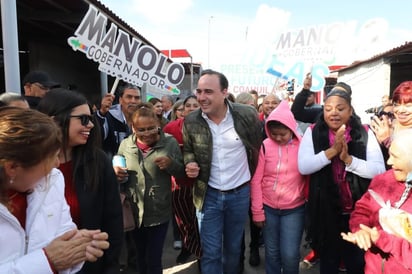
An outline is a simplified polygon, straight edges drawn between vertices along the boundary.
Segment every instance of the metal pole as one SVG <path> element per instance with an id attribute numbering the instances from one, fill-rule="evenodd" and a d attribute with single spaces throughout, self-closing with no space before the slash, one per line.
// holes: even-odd
<path id="1" fill-rule="evenodd" d="M 4 51 L 3 52 L 4 63 L 5 83 L 5 92 L 21 93 L 20 77 L 19 58 L 18 36 L 17 27 L 17 19 L 16 4 L 16 0 L 1 0 L 2 33 Z"/>
<path id="2" fill-rule="evenodd" d="M 191 62 L 190 71 L 190 94 L 194 93 L 193 92 L 193 60 L 191 56 L 190 58 Z"/>

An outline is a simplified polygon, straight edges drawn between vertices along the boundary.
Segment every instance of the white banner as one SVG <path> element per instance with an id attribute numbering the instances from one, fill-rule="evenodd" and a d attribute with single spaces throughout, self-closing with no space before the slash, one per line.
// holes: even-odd
<path id="1" fill-rule="evenodd" d="M 74 36 L 68 38 L 68 43 L 75 51 L 79 50 L 85 54 L 87 58 L 99 63 L 99 70 L 122 80 L 141 87 L 145 83 L 167 94 L 176 95 L 181 94 L 177 86 L 184 80 L 185 72 L 183 65 L 176 62 L 168 63 L 165 55 L 158 53 L 156 49 L 129 35 L 118 27 L 115 23 L 111 23 L 106 33 L 107 16 L 98 10 L 91 4 L 87 13 L 78 27 Z"/>

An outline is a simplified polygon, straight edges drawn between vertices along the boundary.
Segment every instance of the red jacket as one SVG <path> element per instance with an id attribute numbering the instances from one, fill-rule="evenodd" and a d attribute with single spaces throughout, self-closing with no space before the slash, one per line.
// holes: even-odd
<path id="1" fill-rule="evenodd" d="M 384 231 L 379 223 L 379 210 L 381 207 L 367 191 L 356 204 L 350 219 L 350 228 L 352 232 L 359 231 L 359 224 L 364 224 L 370 227 L 376 227 L 380 234 L 379 238 L 374 246 L 371 247 L 365 254 L 365 259 L 366 263 L 365 270 L 365 274 L 375 274 L 380 273 L 395 274 L 412 273 L 412 243 L 400 237 L 388 233 Z M 405 187 L 405 183 L 397 181 L 394 176 L 392 169 L 384 173 L 376 176 L 372 181 L 369 187 L 371 189 L 381 196 L 385 202 L 389 200 L 392 206 L 400 199 Z M 399 208 L 412 214 L 412 198 L 410 193 L 408 200 Z"/>

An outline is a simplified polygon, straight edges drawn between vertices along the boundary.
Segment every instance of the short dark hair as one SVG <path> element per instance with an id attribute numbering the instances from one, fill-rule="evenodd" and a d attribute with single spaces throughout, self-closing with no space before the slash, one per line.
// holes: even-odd
<path id="1" fill-rule="evenodd" d="M 280 128 L 283 129 L 291 129 L 288 127 L 284 124 L 280 122 L 275 120 L 272 120 L 267 123 L 267 128 L 270 129 Z"/>
<path id="2" fill-rule="evenodd" d="M 188 96 L 184 99 L 183 104 L 185 105 L 188 100 L 192 98 L 196 100 L 197 100 L 197 97 L 194 95 L 190 95 Z"/>
<path id="3" fill-rule="evenodd" d="M 167 100 L 171 102 L 173 104 L 175 102 L 174 99 L 171 95 L 163 95 L 162 98 L 164 97 L 168 99 Z"/>
<path id="4" fill-rule="evenodd" d="M 127 83 L 118 87 L 118 91 L 119 97 L 122 97 L 124 93 L 125 90 L 128 89 L 134 89 L 139 91 L 140 93 L 140 88 L 138 86 Z"/>
<path id="5" fill-rule="evenodd" d="M 152 104 L 154 106 L 156 103 L 160 102 L 161 104 L 161 100 L 160 99 L 156 97 L 153 97 L 148 100 L 148 102 Z"/>
<path id="6" fill-rule="evenodd" d="M 220 87 L 221 85 L 222 90 L 227 89 L 229 85 L 228 80 L 224 74 L 213 70 L 211 69 L 205 69 L 207 70 L 203 70 L 200 76 L 209 75 L 217 75 L 219 79 Z"/>

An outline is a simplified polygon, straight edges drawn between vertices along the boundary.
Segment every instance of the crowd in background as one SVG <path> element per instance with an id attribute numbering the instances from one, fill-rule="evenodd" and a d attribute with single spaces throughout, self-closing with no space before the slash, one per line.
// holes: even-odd
<path id="1" fill-rule="evenodd" d="M 339 82 L 324 96 L 324 102 L 316 102 L 310 72 L 306 76 L 302 89 L 291 102 L 273 93 L 261 96 L 255 91 L 240 93 L 236 97 L 228 92 L 229 83 L 224 74 L 211 70 L 203 70 L 193 94 L 183 98 L 167 95 L 142 99 L 139 87 L 125 83 L 120 84 L 115 94 L 106 93 L 93 108 L 83 93 L 62 88 L 44 71 L 32 71 L 23 79 L 24 95 L 4 93 L 0 96 L 0 225 L 2 232 L 0 247 L 0 273 L 120 273 L 129 268 L 141 274 L 162 274 L 163 249 L 170 222 L 174 232 L 173 248 L 181 250 L 175 264 L 185 263 L 191 258 L 197 259 L 200 273 L 243 273 L 246 248 L 244 223 L 248 220 L 250 230 L 249 264 L 257 267 L 261 262 L 259 248 L 264 245 L 264 265 L 266 273 L 298 274 L 303 261 L 308 268 L 319 261 L 321 274 L 334 274 L 343 269 L 348 273 L 412 273 L 412 266 L 408 259 L 412 252 L 412 201 L 409 196 L 412 185 L 412 131 L 412 81 L 404 81 L 389 95 L 382 97 L 383 106 L 366 111 L 375 113 L 369 124 L 362 124 L 352 104 L 352 89 L 347 83 Z M 300 252 L 302 237 L 313 250 L 305 257 Z"/>

